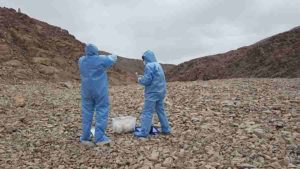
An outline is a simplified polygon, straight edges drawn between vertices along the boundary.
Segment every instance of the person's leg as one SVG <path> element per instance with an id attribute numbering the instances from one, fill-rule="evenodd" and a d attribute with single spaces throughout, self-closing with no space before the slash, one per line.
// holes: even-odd
<path id="1" fill-rule="evenodd" d="M 167 134 L 169 134 L 171 132 L 171 128 L 170 128 L 167 116 L 165 112 L 164 105 L 164 99 L 162 99 L 156 102 L 156 106 L 155 108 L 160 122 L 162 130 L 162 133 Z"/>
<path id="2" fill-rule="evenodd" d="M 94 103 L 93 99 L 89 98 L 82 98 L 82 136 L 81 134 L 80 140 L 81 142 L 86 141 L 91 141 L 90 131 L 92 123 L 94 111 Z"/>
<path id="3" fill-rule="evenodd" d="M 105 131 L 106 131 L 109 114 L 109 97 L 107 96 L 102 96 L 104 97 L 100 97 L 96 98 L 95 108 L 96 112 L 96 117 L 95 134 L 95 143 L 103 142 L 107 142 L 111 140 L 105 135 Z"/>
<path id="4" fill-rule="evenodd" d="M 145 100 L 144 107 L 143 111 L 140 118 L 141 128 L 141 132 L 134 132 L 135 136 L 140 137 L 147 137 L 149 134 L 151 127 L 152 123 L 152 119 L 153 111 L 155 107 L 155 101 L 153 101 Z"/>

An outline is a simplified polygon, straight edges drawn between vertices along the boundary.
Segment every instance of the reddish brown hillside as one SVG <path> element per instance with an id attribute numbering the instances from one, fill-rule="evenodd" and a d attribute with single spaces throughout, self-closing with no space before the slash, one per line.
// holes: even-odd
<path id="1" fill-rule="evenodd" d="M 21 13 L 17 13 L 14 9 L 0 8 L 0 81 L 36 80 L 65 81 L 74 80 L 79 80 L 78 66 L 75 61 L 83 54 L 83 50 L 84 44 L 79 41 L 72 35 L 68 33 L 68 31 L 55 26 L 50 25 L 44 22 L 39 21 Z M 128 58 L 119 57 L 119 62 L 109 71 L 111 84 L 115 85 L 135 83 L 135 72 L 143 73 L 143 64 L 141 60 L 127 59 Z M 105 54 L 108 52 L 101 51 Z"/>
<path id="2" fill-rule="evenodd" d="M 230 78 L 267 77 L 273 78 L 278 77 L 287 77 L 289 78 L 300 77 L 300 28 L 298 27 L 286 32 L 270 37 L 250 46 L 244 47 L 222 54 L 198 58 L 178 65 L 167 73 L 167 78 L 171 81 L 185 81 L 202 80 L 217 79 Z"/>
<path id="3" fill-rule="evenodd" d="M 38 79 L 56 80 L 63 79 L 78 79 L 77 67 L 74 61 L 82 54 L 83 48 L 83 44 L 77 40 L 65 30 L 31 18 L 24 14 L 18 13 L 12 9 L 0 8 L 0 49 L 1 79 L 11 80 L 12 79 L 21 79 L 25 80 Z"/>
<path id="4" fill-rule="evenodd" d="M 73 36 L 68 33 L 68 31 L 62 29 L 34 19 L 29 17 L 26 14 L 18 13 L 14 9 L 0 8 L 0 62 L 1 68 L 0 79 L 6 81 L 31 80 L 49 80 L 54 81 L 79 80 L 78 67 L 75 61 L 83 54 L 83 49 L 84 45 Z M 116 68 L 110 71 L 110 81 L 114 84 L 126 84 L 134 82 L 133 78 L 124 70 L 120 70 Z"/>

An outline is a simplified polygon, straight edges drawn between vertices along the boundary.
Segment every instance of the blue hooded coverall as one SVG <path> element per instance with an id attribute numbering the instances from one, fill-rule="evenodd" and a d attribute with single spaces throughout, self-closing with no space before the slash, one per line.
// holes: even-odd
<path id="1" fill-rule="evenodd" d="M 153 52 L 149 50 L 144 53 L 143 58 L 144 58 L 145 66 L 144 75 L 138 78 L 138 82 L 145 87 L 144 95 L 145 99 L 144 108 L 140 118 L 141 126 L 141 132 L 135 132 L 134 135 L 138 137 L 147 137 L 150 131 L 152 123 L 152 113 L 155 112 L 157 113 L 162 129 L 162 133 L 167 134 L 171 133 L 171 128 L 170 128 L 167 116 L 164 109 L 164 100 L 166 93 L 166 84 L 165 75 L 163 70 L 161 66 L 157 61 Z"/>
<path id="2" fill-rule="evenodd" d="M 117 59 L 117 55 L 98 55 L 98 49 L 95 45 L 87 44 L 85 48 L 85 56 L 80 57 L 79 64 L 81 83 L 82 110 L 82 134 L 79 141 L 91 141 L 90 131 L 93 119 L 94 112 L 96 112 L 95 137 L 95 143 L 109 141 L 109 138 L 105 135 L 105 131 L 107 127 L 107 124 L 109 112 L 109 105 L 108 84 L 108 80 L 106 70 L 116 63 Z"/>

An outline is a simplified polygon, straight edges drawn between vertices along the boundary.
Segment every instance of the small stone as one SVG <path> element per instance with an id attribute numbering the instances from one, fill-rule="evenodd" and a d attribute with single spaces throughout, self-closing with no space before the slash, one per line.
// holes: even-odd
<path id="1" fill-rule="evenodd" d="M 17 67 L 22 65 L 22 63 L 20 61 L 16 60 L 9 60 L 11 61 L 4 62 L 3 65 Z"/>
<path id="2" fill-rule="evenodd" d="M 84 146 L 89 147 L 94 147 L 95 145 L 95 144 L 89 141 L 83 141 L 80 143 Z"/>
<path id="3" fill-rule="evenodd" d="M 245 140 L 248 139 L 248 136 L 247 136 L 241 135 L 243 136 L 239 136 L 237 137 L 241 140 Z"/>
<path id="4" fill-rule="evenodd" d="M 193 118 L 191 119 L 193 123 L 200 122 L 200 118 L 195 117 L 191 117 Z"/>
<path id="5" fill-rule="evenodd" d="M 151 161 L 145 160 L 143 164 L 144 167 L 147 167 L 152 168 L 153 167 L 153 163 Z"/>
<path id="6" fill-rule="evenodd" d="M 154 152 L 153 150 L 149 159 L 153 161 L 157 161 L 159 158 L 159 152 L 154 150 Z"/>
<path id="7" fill-rule="evenodd" d="M 184 149 L 180 149 L 179 156 L 182 157 L 184 156 L 185 150 Z"/>
<path id="8" fill-rule="evenodd" d="M 239 127 L 239 124 L 235 123 L 230 124 L 231 127 Z"/>
<path id="9" fill-rule="evenodd" d="M 19 95 L 14 97 L 15 106 L 18 107 L 24 107 L 26 105 L 25 98 L 22 96 Z"/>
<path id="10" fill-rule="evenodd" d="M 170 167 L 172 165 L 173 161 L 174 160 L 170 157 L 169 157 L 165 159 L 163 163 L 163 166 L 168 167 Z"/>
<path id="11" fill-rule="evenodd" d="M 210 166 L 212 165 L 205 165 L 205 168 L 208 169 L 215 169 L 217 168 Z"/>
<path id="12" fill-rule="evenodd" d="M 288 166 L 288 168 L 296 168 L 296 166 L 295 165 L 290 163 Z"/>
<path id="13" fill-rule="evenodd" d="M 286 124 L 282 121 L 275 121 L 274 124 L 277 128 L 283 128 L 285 125 Z"/>
<path id="14" fill-rule="evenodd" d="M 52 66 L 39 65 L 39 72 L 46 75 L 53 75 L 59 72 L 60 71 L 56 68 Z"/>
<path id="15" fill-rule="evenodd" d="M 59 164 L 58 169 L 64 169 L 66 167 L 64 165 L 60 165 Z"/>
<path id="16" fill-rule="evenodd" d="M 153 167 L 156 169 L 166 169 L 166 167 L 162 167 L 162 165 L 161 164 L 157 164 Z"/>
<path id="17" fill-rule="evenodd" d="M 189 145 L 188 144 L 184 144 L 183 148 L 186 150 L 187 148 L 188 150 Z"/>
<path id="18" fill-rule="evenodd" d="M 245 163 L 243 164 L 238 164 L 237 167 L 239 169 L 244 169 L 255 168 L 255 166 L 250 164 Z"/>
<path id="19" fill-rule="evenodd" d="M 226 100 L 221 103 L 225 106 L 234 106 L 236 104 L 232 101 L 230 100 Z"/>
<path id="20" fill-rule="evenodd" d="M 123 164 L 122 159 L 119 157 L 117 157 L 115 161 L 116 164 L 121 165 Z"/>
<path id="21" fill-rule="evenodd" d="M 257 137 L 261 138 L 265 136 L 265 133 L 263 129 L 257 128 L 253 130 L 253 132 Z"/>
<path id="22" fill-rule="evenodd" d="M 286 142 L 291 143 L 293 142 L 292 134 L 290 132 L 286 131 L 282 131 L 281 134 L 282 137 Z"/>
<path id="23" fill-rule="evenodd" d="M 49 66 L 51 65 L 51 59 L 42 57 L 34 57 L 33 59 L 32 57 L 32 62 L 35 63 L 44 65 Z"/>
<path id="24" fill-rule="evenodd" d="M 72 83 L 68 81 L 68 82 L 61 83 L 62 86 L 68 88 L 68 89 L 72 89 L 73 88 Z"/>
<path id="25" fill-rule="evenodd" d="M 275 169 L 282 169 L 282 166 L 278 163 L 280 162 L 275 162 L 269 165 Z"/>
<path id="26" fill-rule="evenodd" d="M 151 169 L 149 166 L 145 165 L 140 168 L 142 169 Z"/>

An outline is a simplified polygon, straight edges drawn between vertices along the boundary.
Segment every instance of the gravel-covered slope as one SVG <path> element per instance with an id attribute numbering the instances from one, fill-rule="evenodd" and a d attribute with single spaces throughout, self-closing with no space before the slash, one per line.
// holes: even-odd
<path id="1" fill-rule="evenodd" d="M 81 123 L 79 84 L 47 84 L 36 82 L 28 82 L 16 85 L 0 84 L 0 168 L 128 168 L 205 168 L 209 169 L 218 168 L 275 168 L 300 167 L 300 79 L 234 79 L 230 80 L 222 80 L 169 83 L 166 105 L 173 131 L 172 135 L 166 136 L 161 135 L 141 140 L 134 138 L 132 134 L 113 134 L 109 123 L 108 134 L 114 142 L 110 146 L 84 147 L 79 142 Z M 110 89 L 111 99 L 111 111 L 110 118 L 121 115 L 131 115 L 138 118 L 143 104 L 143 88 L 136 85 L 115 87 Z"/>

